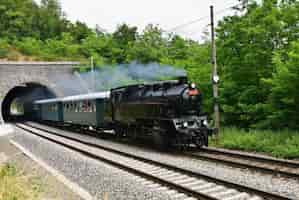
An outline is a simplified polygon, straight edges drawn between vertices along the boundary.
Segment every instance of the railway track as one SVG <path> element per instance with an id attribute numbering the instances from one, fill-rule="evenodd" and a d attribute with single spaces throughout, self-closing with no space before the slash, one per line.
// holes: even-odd
<path id="1" fill-rule="evenodd" d="M 127 171 L 140 177 L 145 182 L 152 181 L 152 186 L 169 190 L 168 193 L 173 192 L 176 199 L 181 199 L 190 200 L 194 199 L 213 200 L 237 200 L 242 199 L 247 200 L 254 200 L 269 199 L 278 200 L 290 199 L 290 198 L 241 185 L 207 176 L 202 174 L 167 164 L 134 155 L 114 149 L 105 147 L 86 141 L 80 140 L 74 137 L 62 135 L 56 132 L 23 124 L 16 124 L 16 126 L 28 132 L 81 153 L 87 156 L 107 163 Z"/>
<path id="2" fill-rule="evenodd" d="M 265 172 L 276 175 L 288 177 L 293 178 L 299 178 L 299 162 L 274 158 L 265 156 L 251 154 L 249 153 L 244 153 L 233 151 L 221 149 L 211 148 L 204 148 L 199 152 L 185 153 L 186 156 L 198 159 L 211 161 L 229 165 L 236 167 L 251 169 L 256 171 L 260 171 Z"/>

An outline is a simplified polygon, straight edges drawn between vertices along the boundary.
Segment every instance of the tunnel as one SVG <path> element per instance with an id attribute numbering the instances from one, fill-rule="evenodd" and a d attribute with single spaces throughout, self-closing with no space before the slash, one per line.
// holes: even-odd
<path id="1" fill-rule="evenodd" d="M 32 118 L 32 101 L 37 100 L 51 98 L 55 98 L 56 96 L 54 92 L 46 86 L 42 85 L 38 83 L 24 83 L 24 84 L 16 86 L 13 88 L 8 92 L 3 100 L 1 107 L 1 112 L 3 119 L 5 122 L 9 122 L 19 120 L 31 120 Z"/>

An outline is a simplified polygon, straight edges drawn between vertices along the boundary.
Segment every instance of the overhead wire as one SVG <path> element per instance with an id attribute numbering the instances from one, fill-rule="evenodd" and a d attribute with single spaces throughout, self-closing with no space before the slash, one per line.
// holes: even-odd
<path id="1" fill-rule="evenodd" d="M 205 15 L 207 16 L 204 16 L 194 20 L 181 24 L 174 27 L 165 31 L 166 32 L 170 32 L 168 33 L 174 32 L 178 30 L 188 26 L 204 20 L 210 17 L 210 15 Z M 241 2 L 237 4 L 235 4 L 233 5 L 223 9 L 216 11 L 215 14 L 219 14 L 224 12 L 237 6 L 242 5 L 242 2 Z"/>

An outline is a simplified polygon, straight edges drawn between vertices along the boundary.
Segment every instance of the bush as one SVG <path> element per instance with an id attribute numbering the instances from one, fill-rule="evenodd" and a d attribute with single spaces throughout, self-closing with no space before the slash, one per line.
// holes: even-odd
<path id="1" fill-rule="evenodd" d="M 294 159 L 292 158 L 299 158 L 299 133 L 286 130 L 281 131 L 277 132 L 270 131 L 252 130 L 247 131 L 235 128 L 224 128 L 221 133 L 218 144 L 216 144 L 216 140 L 212 139 L 210 145 L 220 147 L 231 149 L 248 151 L 253 152 L 267 153 L 268 154 L 277 157 Z"/>
<path id="2" fill-rule="evenodd" d="M 18 50 L 22 53 L 26 55 L 32 56 L 32 55 L 36 56 L 40 55 L 40 53 L 42 49 L 43 42 L 34 38 L 24 38 L 24 39 L 18 42 L 16 42 L 16 46 Z"/>
<path id="3" fill-rule="evenodd" d="M 3 39 L 0 39 L 0 58 L 6 58 L 9 52 L 10 45 L 8 44 L 7 40 Z"/>
<path id="4" fill-rule="evenodd" d="M 26 200 L 27 199 L 33 200 L 35 199 L 39 199 L 40 186 L 37 184 L 33 184 L 35 183 L 23 174 L 18 172 L 18 170 L 13 166 L 9 164 L 6 165 L 0 168 L 0 199 L 15 200 L 22 199 Z"/>

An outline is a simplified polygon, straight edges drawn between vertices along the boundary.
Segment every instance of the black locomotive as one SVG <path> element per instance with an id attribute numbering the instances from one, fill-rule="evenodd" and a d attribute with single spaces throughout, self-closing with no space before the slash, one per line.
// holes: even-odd
<path id="1" fill-rule="evenodd" d="M 187 84 L 187 77 L 182 77 L 177 80 L 160 82 L 147 84 L 140 84 L 122 87 L 111 90 L 111 96 L 113 115 L 113 119 L 115 123 L 116 131 L 119 134 L 129 135 L 132 137 L 146 137 L 153 138 L 155 142 L 162 146 L 177 145 L 185 145 L 194 144 L 199 147 L 208 146 L 208 136 L 213 130 L 208 128 L 207 116 L 201 112 L 201 94 L 194 84 Z"/>
<path id="2" fill-rule="evenodd" d="M 70 124 L 79 125 L 99 130 L 111 129 L 119 137 L 141 138 L 149 140 L 162 147 L 168 147 L 172 145 L 186 146 L 192 144 L 198 147 L 208 146 L 208 135 L 212 133 L 213 129 L 208 128 L 207 115 L 202 112 L 201 94 L 194 83 L 188 84 L 186 77 L 181 77 L 176 80 L 155 82 L 155 83 L 130 85 L 113 89 L 107 92 L 98 93 L 55 99 L 43 100 L 34 102 L 36 114 L 38 120 L 59 122 L 63 124 Z"/>

